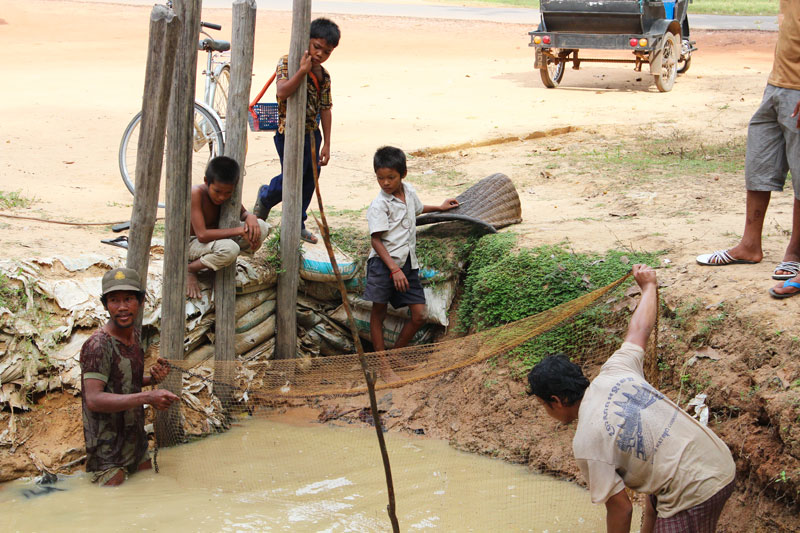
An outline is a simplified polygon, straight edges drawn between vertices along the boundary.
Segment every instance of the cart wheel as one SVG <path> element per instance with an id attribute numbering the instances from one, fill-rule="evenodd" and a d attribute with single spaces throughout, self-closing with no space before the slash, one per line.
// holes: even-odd
<path id="1" fill-rule="evenodd" d="M 677 74 L 677 66 L 680 56 L 680 52 L 677 39 L 673 34 L 667 33 L 664 37 L 661 42 L 662 66 L 659 74 L 654 75 L 655 84 L 659 91 L 664 92 L 670 91 L 674 85 Z"/>
<path id="2" fill-rule="evenodd" d="M 681 46 L 681 55 L 678 61 L 677 73 L 682 74 L 686 72 L 689 68 L 691 64 L 691 47 L 688 40 L 684 39 Z"/>
<path id="3" fill-rule="evenodd" d="M 542 81 L 545 87 L 550 88 L 556 88 L 559 84 L 563 77 L 565 68 L 565 64 L 564 60 L 558 61 L 551 58 L 547 57 L 545 66 L 539 69 Z"/>

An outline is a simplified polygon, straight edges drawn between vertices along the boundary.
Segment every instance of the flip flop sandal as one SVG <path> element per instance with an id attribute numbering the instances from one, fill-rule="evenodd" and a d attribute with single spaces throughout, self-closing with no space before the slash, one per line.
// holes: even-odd
<path id="1" fill-rule="evenodd" d="M 772 279 L 779 280 L 785 280 L 792 279 L 800 273 L 800 262 L 790 261 L 784 261 L 775 267 Z M 787 271 L 792 274 L 777 274 L 776 272 L 780 270 Z"/>
<path id="2" fill-rule="evenodd" d="M 302 228 L 301 231 L 301 240 L 312 244 L 316 244 L 318 241 L 316 236 L 311 232 L 304 228 Z"/>
<path id="3" fill-rule="evenodd" d="M 756 264 L 759 262 L 746 260 L 736 259 L 731 256 L 727 250 L 719 250 L 709 254 L 702 254 L 696 257 L 696 262 L 699 264 L 705 266 L 722 266 L 734 264 Z"/>
<path id="4" fill-rule="evenodd" d="M 128 236 L 121 236 L 113 239 L 104 239 L 100 242 L 107 244 L 114 246 L 120 247 L 128 250 Z"/>
<path id="5" fill-rule="evenodd" d="M 798 295 L 800 295 L 800 291 L 789 293 L 785 293 L 781 294 L 774 291 L 774 287 L 769 289 L 769 294 L 773 297 L 777 299 L 783 299 Z M 788 281 L 784 281 L 782 288 L 791 287 L 795 288 L 800 289 L 800 283 L 795 282 L 787 280 Z"/>

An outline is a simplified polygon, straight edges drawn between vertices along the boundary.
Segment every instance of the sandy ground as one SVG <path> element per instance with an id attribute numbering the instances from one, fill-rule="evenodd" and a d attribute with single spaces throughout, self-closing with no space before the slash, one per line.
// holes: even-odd
<path id="1" fill-rule="evenodd" d="M 447 189 L 427 174 L 454 171 L 467 183 L 494 172 L 504 172 L 516 182 L 522 199 L 524 223 L 514 228 L 530 245 L 568 240 L 576 251 L 602 251 L 615 246 L 669 251 L 672 268 L 662 277 L 678 291 L 700 294 L 711 303 L 731 300 L 777 328 L 793 328 L 784 311 L 792 302 L 773 302 L 766 293 L 772 266 L 781 259 L 791 212 L 791 194 L 776 195 L 767 219 L 764 264 L 713 270 L 694 265 L 694 255 L 734 244 L 743 226 L 744 194 L 741 176 L 694 180 L 690 175 L 671 182 L 647 185 L 648 176 L 572 175 L 568 166 L 545 168 L 537 154 L 585 145 L 604 152 L 622 149 L 641 138 L 692 135 L 710 144 L 743 139 L 748 119 L 757 105 L 771 66 L 775 34 L 763 32 L 694 33 L 700 48 L 687 75 L 681 76 L 670 93 L 658 93 L 648 73 L 635 73 L 630 65 L 592 64 L 578 71 L 568 69 L 560 89 L 545 90 L 533 65 L 526 25 L 457 21 L 348 16 L 335 16 L 344 37 L 326 65 L 332 74 L 334 104 L 331 164 L 322 171 L 323 198 L 332 213 L 363 209 L 376 194 L 370 156 L 379 144 L 395 144 L 409 151 L 533 134 L 572 125 L 578 131 L 565 135 L 412 158 L 409 177 L 427 200 L 463 191 L 451 180 Z M 0 33 L 14 60 L 13 74 L 4 78 L 5 97 L 0 104 L 0 190 L 35 199 L 30 207 L 5 209 L 1 213 L 79 224 L 63 225 L 0 216 L 0 257 L 15 259 L 92 252 L 121 256 L 125 251 L 99 243 L 113 235 L 106 226 L 79 225 L 129 220 L 133 201 L 118 175 L 117 154 L 121 134 L 141 101 L 150 8 L 64 1 L 37 0 L 2 4 Z M 253 90 L 256 94 L 280 55 L 289 48 L 289 13 L 262 11 L 258 13 Z M 243 202 L 250 208 L 259 185 L 280 171 L 271 133 L 250 134 Z M 222 38 L 229 37 L 231 10 L 206 10 L 202 19 L 223 24 Z M 607 194 L 607 203 L 592 199 Z"/>

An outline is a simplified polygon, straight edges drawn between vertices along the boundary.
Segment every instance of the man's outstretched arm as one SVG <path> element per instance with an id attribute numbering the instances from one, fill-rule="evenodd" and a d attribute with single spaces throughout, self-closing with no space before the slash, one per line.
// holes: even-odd
<path id="1" fill-rule="evenodd" d="M 646 265 L 639 264 L 635 264 L 632 269 L 635 280 L 640 287 L 642 295 L 639 303 L 631 319 L 625 341 L 630 342 L 639 346 L 645 349 L 649 337 L 655 323 L 658 303 L 657 298 L 657 283 L 655 270 Z"/>

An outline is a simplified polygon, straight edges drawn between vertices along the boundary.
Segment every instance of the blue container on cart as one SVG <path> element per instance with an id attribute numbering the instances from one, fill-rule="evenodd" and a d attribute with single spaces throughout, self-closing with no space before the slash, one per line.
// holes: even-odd
<path id="1" fill-rule="evenodd" d="M 670 19 L 674 19 L 675 3 L 677 2 L 674 0 L 664 0 L 663 3 L 665 11 L 665 18 L 669 20 Z"/>

